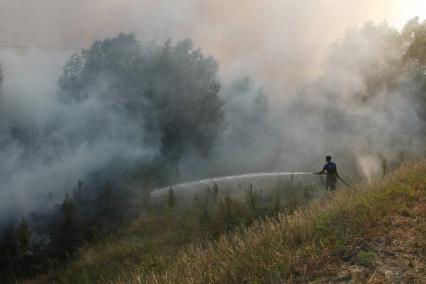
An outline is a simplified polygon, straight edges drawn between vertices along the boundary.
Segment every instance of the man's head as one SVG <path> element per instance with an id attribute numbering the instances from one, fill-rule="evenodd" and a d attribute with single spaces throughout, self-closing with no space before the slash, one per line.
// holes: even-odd
<path id="1" fill-rule="evenodd" d="M 331 156 L 326 156 L 326 161 L 329 162 L 332 160 Z"/>

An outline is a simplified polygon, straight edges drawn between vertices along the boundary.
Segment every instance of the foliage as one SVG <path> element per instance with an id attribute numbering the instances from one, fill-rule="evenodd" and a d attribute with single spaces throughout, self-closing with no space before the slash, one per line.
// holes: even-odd
<path id="1" fill-rule="evenodd" d="M 174 191 L 171 187 L 168 191 L 167 201 L 167 205 L 169 208 L 173 208 L 175 205 L 176 199 Z"/>
<path id="2" fill-rule="evenodd" d="M 248 205 L 248 206 L 254 213 L 256 210 L 258 205 L 259 199 L 259 192 L 254 189 L 252 185 L 251 183 L 249 188 L 246 192 L 246 201 Z"/>
<path id="3" fill-rule="evenodd" d="M 160 207 L 158 211 L 145 212 L 119 234 L 106 236 L 82 247 L 76 256 L 76 260 L 69 264 L 65 270 L 60 269 L 52 273 L 49 279 L 56 279 L 66 283 L 116 282 L 121 281 L 134 283 L 147 282 L 199 282 L 232 283 L 245 281 L 254 282 L 267 282 L 272 279 L 280 282 L 296 278 L 313 280 L 339 264 L 346 255 L 354 254 L 351 250 L 366 232 L 366 228 L 370 227 L 374 230 L 378 220 L 385 219 L 398 212 L 401 205 L 425 198 L 422 186 L 426 182 L 423 175 L 426 165 L 425 161 L 409 164 L 368 186 L 362 186 L 353 190 L 339 190 L 326 198 L 313 203 L 306 208 L 300 207 L 291 214 L 285 214 L 286 210 L 285 205 L 277 216 L 273 214 L 273 204 L 260 203 L 255 220 L 262 218 L 261 207 L 267 206 L 271 208 L 271 217 L 261 222 L 247 222 L 252 216 L 246 202 L 235 199 L 223 193 L 215 207 L 208 190 L 204 195 L 197 195 L 194 207 L 175 207 L 174 214 L 164 214 Z M 355 253 L 355 261 L 360 264 L 373 264 L 375 250 Z M 226 233 L 231 223 L 235 228 Z M 241 226 L 247 223 L 253 223 L 248 227 Z M 212 226 L 223 222 L 220 227 Z M 165 199 L 163 206 L 168 206 Z M 208 221 L 200 224 L 200 220 Z"/>
<path id="4" fill-rule="evenodd" d="M 279 145 L 281 141 L 280 131 L 273 127 L 272 121 L 269 112 L 268 100 L 262 88 L 249 78 L 243 77 L 224 86 L 221 92 L 224 102 L 224 115 L 225 125 L 221 137 L 221 142 L 216 153 L 217 157 L 212 157 L 219 160 L 218 168 L 224 171 L 233 172 L 237 168 L 243 172 L 250 172 L 258 170 L 258 167 L 263 168 L 268 167 L 276 154 L 276 148 L 269 145 Z M 235 158 L 229 160 L 229 155 Z M 264 147 L 261 151 L 258 147 Z"/>
<path id="5" fill-rule="evenodd" d="M 162 45 L 138 42 L 133 34 L 121 34 L 116 37 L 96 42 L 88 49 L 70 57 L 58 82 L 60 89 L 59 95 L 65 104 L 76 106 L 92 100 L 106 105 L 111 118 L 117 113 L 124 115 L 126 123 L 134 125 L 136 145 L 150 145 L 161 153 L 157 160 L 138 164 L 130 172 L 122 171 L 144 191 L 136 193 L 120 186 L 121 180 L 110 177 L 108 173 L 120 171 L 119 166 L 112 170 L 95 172 L 86 186 L 79 182 L 73 196 L 68 195 L 48 216 L 36 215 L 6 228 L 0 244 L 2 277 L 29 276 L 47 269 L 47 259 L 70 264 L 65 271 L 60 270 L 52 276 L 69 282 L 120 281 L 184 282 L 189 279 L 194 282 L 281 282 L 308 272 L 300 268 L 300 260 L 312 264 L 312 272 L 324 262 L 324 255 L 341 253 L 349 242 L 363 232 L 365 223 L 372 222 L 394 210 L 406 211 L 406 203 L 422 194 L 419 190 L 423 181 L 418 173 L 421 166 L 412 166 L 412 171 L 386 176 L 386 183 L 373 186 L 359 192 L 341 193 L 305 210 L 300 208 L 314 196 L 312 188 L 289 182 L 266 201 L 253 187 L 247 190 L 245 203 L 215 186 L 196 198 L 193 206 L 186 207 L 171 189 L 166 201 L 151 200 L 148 191 L 156 185 L 170 181 L 164 176 L 180 177 L 176 165 L 186 155 L 210 156 L 216 148 L 219 137 L 226 142 L 225 155 L 232 152 L 242 160 L 218 165 L 224 172 L 251 166 L 247 159 L 252 158 L 258 165 L 262 164 L 256 155 L 259 145 L 269 145 L 275 136 L 268 125 L 267 100 L 261 89 L 248 79 L 242 79 L 221 90 L 217 75 L 217 62 L 194 49 L 189 39 L 173 44 L 169 41 Z M 320 130 L 335 135 L 346 133 L 356 135 L 366 124 L 362 114 L 352 118 L 345 104 L 349 103 L 363 113 L 377 112 L 376 106 L 397 94 L 396 102 L 415 101 L 414 108 L 405 111 L 420 118 L 419 128 L 426 134 L 425 22 L 421 23 L 415 18 L 400 33 L 385 25 L 367 24 L 358 31 L 349 33 L 332 48 L 325 70 L 318 80 L 301 91 L 288 116 L 315 126 L 319 117 L 325 117 L 325 126 Z M 30 131 L 11 126 L 10 138 L 17 145 L 23 145 L 23 160 L 33 154 L 44 142 L 35 127 Z M 417 134 L 418 128 L 405 127 L 405 121 L 384 121 L 385 125 L 377 126 L 366 142 L 371 148 L 381 144 L 374 139 L 383 139 L 392 144 L 395 139 L 382 135 L 381 130 L 397 122 L 402 133 L 386 132 L 406 139 L 410 148 L 410 135 Z M 70 135 L 64 139 L 71 144 L 77 138 L 90 145 L 91 137 L 104 135 L 88 126 L 86 135 Z M 389 154 L 380 152 L 383 174 L 391 170 Z M 357 256 L 360 263 L 370 263 L 373 255 L 361 253 Z M 384 105 L 383 113 L 393 113 L 399 106 Z M 277 155 L 275 148 L 264 164 L 267 168 Z M 394 151 L 399 158 L 405 157 L 403 151 Z M 105 179 L 111 179 L 116 183 L 104 183 Z M 396 203 L 397 198 L 407 202 Z M 225 118 L 230 124 L 222 125 Z M 270 217 L 263 222 L 255 222 Z"/>
<path id="6" fill-rule="evenodd" d="M 406 24 L 401 34 L 408 44 L 404 58 L 413 78 L 415 88 L 413 94 L 419 94 L 413 97 L 418 105 L 417 110 L 421 118 L 426 121 L 426 80 L 426 20 L 420 23 L 418 18 L 414 18 Z M 426 136 L 426 126 L 423 126 L 423 132 Z"/>
<path id="7" fill-rule="evenodd" d="M 217 241 L 202 247 L 190 247 L 182 251 L 172 266 L 163 272 L 142 278 L 141 282 L 156 283 L 187 282 L 228 283 L 239 283 L 243 282 L 260 283 L 275 281 L 280 282 L 299 280 L 305 282 L 313 281 L 329 270 L 334 271 L 334 267 L 340 263 L 339 255 L 332 256 L 337 249 L 350 248 L 363 237 L 368 227 L 374 228 L 378 220 L 390 218 L 404 202 L 414 202 L 426 198 L 424 189 L 426 161 L 406 165 L 391 175 L 369 186 L 361 187 L 351 191 L 338 191 L 328 199 L 314 204 L 305 209 L 297 210 L 291 215 L 280 215 L 278 219 L 270 219 L 255 225 L 241 232 L 221 238 Z M 370 252 L 359 252 L 357 260 L 364 265 L 373 265 L 376 253 Z M 136 273 L 121 276 L 132 282 L 143 275 Z"/>
<path id="8" fill-rule="evenodd" d="M 418 66 L 418 67 L 423 68 L 426 66 L 426 56 L 425 52 L 426 40 L 426 21 L 420 23 L 418 16 L 409 21 L 405 26 L 402 31 L 402 36 L 409 44 L 408 48 L 406 49 L 405 58 Z"/>
<path id="9" fill-rule="evenodd" d="M 200 50 L 194 50 L 191 40 L 184 40 L 172 45 L 170 40 L 161 46 L 154 44 L 142 44 L 138 42 L 133 34 L 121 34 L 117 37 L 95 42 L 90 48 L 70 57 L 64 68 L 63 73 L 58 82 L 61 89 L 60 97 L 65 101 L 78 103 L 97 95 L 110 102 L 116 104 L 115 108 L 123 108 L 128 118 L 137 121 L 146 133 L 144 139 L 153 143 L 159 143 L 162 155 L 167 159 L 174 162 L 178 161 L 186 152 L 194 149 L 204 156 L 209 154 L 220 130 L 222 121 L 222 109 L 223 103 L 219 96 L 220 84 L 217 78 L 217 63 L 212 57 L 204 57 Z"/>
<path id="10" fill-rule="evenodd" d="M 16 238 L 16 243 L 18 254 L 23 255 L 28 253 L 30 249 L 31 241 L 31 233 L 27 220 L 24 218 L 22 218 L 17 227 L 16 230 L 15 234 Z"/>
<path id="11" fill-rule="evenodd" d="M 76 226 L 76 222 L 75 217 L 76 215 L 74 201 L 67 195 L 66 195 L 60 207 L 61 216 L 57 223 L 54 225 L 50 234 L 51 242 L 51 246 L 54 252 L 54 254 L 61 258 L 67 258 L 70 253 L 75 249 L 79 242 L 78 237 L 78 230 Z"/>
<path id="12" fill-rule="evenodd" d="M 129 200 L 134 196 L 124 189 L 118 188 L 111 183 L 99 188 L 89 188 L 79 181 L 72 196 L 67 194 L 61 203 L 57 204 L 54 210 L 43 215 L 33 214 L 26 218 L 21 218 L 17 224 L 12 224 L 0 234 L 0 254 L 6 256 L 0 260 L 0 281 L 2 282 L 34 276 L 55 265 L 61 265 L 71 260 L 78 247 L 87 242 L 94 241 L 100 236 L 116 232 L 128 221 L 135 218 L 134 212 L 135 207 Z"/>
<path id="13" fill-rule="evenodd" d="M 161 272 L 169 267 L 180 250 L 191 244 L 207 245 L 209 241 L 220 240 L 223 236 L 243 230 L 251 224 L 268 216 L 276 216 L 287 208 L 283 205 L 278 212 L 269 199 L 261 198 L 258 192 L 252 187 L 242 191 L 254 196 L 255 206 L 251 205 L 244 197 L 239 199 L 232 196 L 216 184 L 214 186 L 196 195 L 191 203 L 185 202 L 184 198 L 174 199 L 172 215 L 170 212 L 170 201 L 169 194 L 161 201 L 154 201 L 150 210 L 141 210 L 139 217 L 118 233 L 101 237 L 94 242 L 83 246 L 75 257 L 76 261 L 72 262 L 66 269 L 57 271 L 52 275 L 52 279 L 58 277 L 65 282 L 98 282 L 103 280 L 115 282 L 120 275 L 137 273 L 146 276 L 154 272 Z M 310 201 L 303 198 L 301 193 L 298 205 L 302 206 Z M 281 191 L 284 197 L 288 189 L 282 187 Z M 168 192 L 173 192 L 172 197 L 176 197 L 173 191 Z"/>
<path id="14" fill-rule="evenodd" d="M 275 214 L 277 214 L 282 211 L 283 206 L 282 205 L 281 199 L 279 194 L 275 194 L 274 196 L 273 203 L 273 207 L 272 209 Z"/>

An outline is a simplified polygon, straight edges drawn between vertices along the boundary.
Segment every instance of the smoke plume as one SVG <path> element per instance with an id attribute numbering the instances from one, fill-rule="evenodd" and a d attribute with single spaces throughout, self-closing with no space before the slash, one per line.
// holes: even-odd
<path id="1" fill-rule="evenodd" d="M 189 152 L 178 164 L 180 179 L 184 180 L 212 176 L 269 170 L 312 171 L 320 167 L 324 154 L 331 154 L 338 161 L 342 174 L 370 179 L 381 171 L 383 160 L 396 161 L 424 153 L 424 122 L 419 114 L 424 113 L 424 105 L 417 102 L 422 89 L 412 68 L 404 63 L 404 53 L 410 41 L 387 24 L 363 24 L 370 19 L 379 22 L 394 18 L 398 1 L 280 1 L 191 1 L 187 0 L 169 1 L 52 1 L 44 0 L 32 2 L 16 0 L 0 3 L 0 26 L 6 31 L 31 33 L 0 33 L 1 44 L 12 47 L 0 49 L 0 60 L 3 76 L 0 103 L 0 210 L 1 222 L 58 202 L 77 182 L 113 165 L 113 171 L 125 171 L 141 161 L 150 161 L 159 156 L 160 146 L 144 143 L 145 130 L 138 121 L 129 120 L 125 110 L 103 96 L 109 92 L 108 80 L 93 82 L 92 95 L 81 104 L 65 103 L 58 99 L 58 79 L 65 63 L 73 51 L 89 47 L 93 41 L 115 36 L 122 32 L 134 32 L 144 45 L 152 41 L 162 43 L 170 38 L 174 43 L 189 36 L 204 54 L 214 56 L 219 62 L 219 75 L 222 85 L 220 96 L 224 102 L 224 130 L 209 159 Z M 53 193 L 52 201 L 46 203 L 49 193 Z"/>

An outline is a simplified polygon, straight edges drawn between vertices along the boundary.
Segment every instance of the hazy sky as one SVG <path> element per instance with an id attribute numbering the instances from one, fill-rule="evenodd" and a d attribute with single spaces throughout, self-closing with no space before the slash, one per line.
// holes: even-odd
<path id="1" fill-rule="evenodd" d="M 87 47 L 93 40 L 115 35 L 120 32 L 136 32 L 141 39 L 163 41 L 168 38 L 178 40 L 189 36 L 205 53 L 212 54 L 221 61 L 221 75 L 227 78 L 244 74 L 254 76 L 267 88 L 273 89 L 277 92 L 293 90 L 298 85 L 314 78 L 320 69 L 322 60 L 330 43 L 343 36 L 348 29 L 357 27 L 369 20 L 379 23 L 385 21 L 391 25 L 399 28 L 409 19 L 417 15 L 424 19 L 426 15 L 426 2 L 421 0 L 236 0 L 89 0 L 39 0 L 35 1 L 21 0 L 1 0 L 0 5 L 0 31 L 47 33 L 52 35 L 25 35 L 0 32 L 0 45 L 21 45 L 67 47 Z M 63 61 L 57 59 L 62 53 L 64 59 L 71 51 L 27 51 L 19 50 L 19 55 L 44 53 L 55 54 L 55 60 L 48 64 L 57 64 L 57 70 Z M 0 50 L 0 62 L 8 60 L 5 55 L 4 46 Z M 10 68 L 6 62 L 5 69 Z"/>

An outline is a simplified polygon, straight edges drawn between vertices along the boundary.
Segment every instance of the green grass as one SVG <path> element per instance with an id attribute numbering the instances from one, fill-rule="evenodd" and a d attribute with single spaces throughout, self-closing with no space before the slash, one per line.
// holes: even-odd
<path id="1" fill-rule="evenodd" d="M 208 241 L 202 239 L 197 218 L 188 219 L 186 225 L 164 218 L 141 219 L 133 223 L 124 237 L 106 239 L 100 243 L 82 248 L 77 257 L 67 268 L 50 274 L 49 279 L 69 283 L 118 283 L 269 283 L 290 281 L 296 279 L 303 282 L 317 279 L 335 271 L 342 261 L 342 256 L 349 254 L 357 241 L 365 237 L 371 228 L 380 221 L 392 218 L 392 214 L 399 214 L 426 195 L 426 160 L 408 164 L 370 185 L 361 186 L 352 190 L 342 189 L 306 207 L 298 207 L 290 213 L 282 213 L 275 217 L 254 223 L 231 234 L 221 235 L 218 240 Z M 360 266 L 374 267 L 375 252 L 366 250 L 357 252 L 355 260 Z M 163 230 L 164 226 L 169 226 L 170 230 Z M 151 228 L 159 228 L 157 232 Z"/>
<path id="2" fill-rule="evenodd" d="M 367 251 L 361 250 L 358 254 L 357 259 L 357 263 L 362 266 L 370 268 L 374 266 L 375 263 L 377 258 L 377 254 L 373 251 Z"/>
<path id="3" fill-rule="evenodd" d="M 83 246 L 76 254 L 74 258 L 65 269 L 60 269 L 52 272 L 49 276 L 50 281 L 55 281 L 69 283 L 101 283 L 118 281 L 119 274 L 132 274 L 137 273 L 143 275 L 147 275 L 155 271 L 163 271 L 166 265 L 172 260 L 172 256 L 176 255 L 179 248 L 195 239 L 200 239 L 198 226 L 196 218 L 180 218 L 179 213 L 175 215 L 170 212 L 165 213 L 155 213 L 142 216 L 130 224 L 128 228 L 122 232 L 115 235 L 108 236 L 104 236 L 95 242 Z"/>

